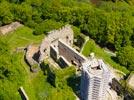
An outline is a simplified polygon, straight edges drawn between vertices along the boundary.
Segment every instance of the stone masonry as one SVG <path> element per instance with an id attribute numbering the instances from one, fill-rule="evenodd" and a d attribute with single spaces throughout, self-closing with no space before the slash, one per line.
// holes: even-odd
<path id="1" fill-rule="evenodd" d="M 39 54 L 40 52 L 39 62 L 42 62 L 45 58 L 50 57 L 51 57 L 56 61 L 58 60 L 63 61 L 61 62 L 65 64 L 63 65 L 68 65 L 73 64 L 77 66 L 81 66 L 83 64 L 80 64 L 86 60 L 86 57 L 85 57 L 79 53 L 79 52 L 72 48 L 74 36 L 72 35 L 74 34 L 72 29 L 70 25 L 67 25 L 62 28 L 61 29 L 52 31 L 48 33 L 48 34 L 42 42 L 40 46 L 40 49 Z"/>
<path id="2" fill-rule="evenodd" d="M 13 23 L 0 27 L 0 34 L 4 35 L 15 30 L 19 27 L 24 26 L 18 22 L 13 22 Z"/>
<path id="3" fill-rule="evenodd" d="M 40 46 L 40 56 L 39 61 L 42 62 L 46 57 L 50 56 L 50 45 L 52 45 L 56 48 L 58 48 L 58 40 L 61 39 L 63 40 L 61 41 L 63 41 L 67 44 L 71 46 L 72 46 L 73 42 L 73 30 L 72 30 L 70 25 L 67 25 L 62 28 L 58 30 L 54 30 L 47 33 L 49 34 L 45 37 Z"/>
<path id="4" fill-rule="evenodd" d="M 58 44 L 59 49 L 58 47 L 59 55 L 61 55 L 69 62 L 75 65 L 80 67 L 85 60 L 86 62 L 86 57 L 85 57 L 78 52 L 76 50 L 69 46 L 61 40 L 58 41 L 59 46 Z"/>

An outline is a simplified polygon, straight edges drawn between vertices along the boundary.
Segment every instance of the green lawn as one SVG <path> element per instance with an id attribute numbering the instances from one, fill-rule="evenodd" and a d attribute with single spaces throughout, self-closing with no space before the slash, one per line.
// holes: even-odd
<path id="1" fill-rule="evenodd" d="M 4 36 L 2 36 L 2 39 L 8 43 L 6 44 L 9 44 L 12 49 L 15 49 L 17 47 L 24 47 L 28 45 L 34 43 L 38 43 L 36 44 L 40 43 L 41 43 L 41 42 L 44 37 L 44 35 L 38 35 L 40 36 L 33 35 L 33 30 L 27 27 L 23 27 L 25 26 L 22 27 L 18 29 L 14 32 L 8 34 Z"/>
<path id="2" fill-rule="evenodd" d="M 85 45 L 83 49 L 82 54 L 86 56 L 90 56 L 88 55 L 92 52 L 94 52 L 97 57 L 100 58 L 101 58 L 107 63 L 114 68 L 119 70 L 125 73 L 126 74 L 130 72 L 125 68 L 125 67 L 120 65 L 117 63 L 112 59 L 111 60 L 111 55 L 107 54 L 109 53 L 104 52 L 104 50 L 97 45 L 91 38 Z"/>

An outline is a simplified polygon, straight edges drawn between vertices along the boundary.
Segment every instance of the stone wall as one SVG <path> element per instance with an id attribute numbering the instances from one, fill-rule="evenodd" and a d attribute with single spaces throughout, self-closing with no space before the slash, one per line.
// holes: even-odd
<path id="1" fill-rule="evenodd" d="M 58 58 L 58 51 L 55 47 L 51 46 L 50 47 L 50 57 L 54 59 L 56 62 Z"/>
<path id="2" fill-rule="evenodd" d="M 134 90 L 134 73 L 132 71 L 127 80 L 127 85 Z"/>
<path id="3" fill-rule="evenodd" d="M 58 64 L 59 64 L 61 68 L 64 68 L 70 66 L 72 65 L 62 56 L 60 56 L 58 60 Z"/>
<path id="4" fill-rule="evenodd" d="M 78 52 L 74 49 L 65 43 L 61 40 L 60 39 L 58 43 L 58 47 L 59 51 L 58 49 L 59 53 L 59 57 L 61 55 L 62 56 L 69 62 L 77 66 L 81 66 L 81 65 L 86 59 L 86 57 L 85 57 Z"/>
<path id="5" fill-rule="evenodd" d="M 29 45 L 27 48 L 25 56 L 26 59 L 28 64 L 31 66 L 38 63 L 38 57 L 34 57 L 37 56 L 35 55 L 40 56 L 36 54 L 38 54 L 38 50 L 39 50 L 38 46 L 33 45 Z"/>
<path id="6" fill-rule="evenodd" d="M 17 29 L 18 27 L 23 26 L 23 25 L 18 22 L 15 22 L 11 23 L 11 24 L 0 27 L 0 34 L 4 35 Z"/>
<path id="7" fill-rule="evenodd" d="M 22 100 L 29 100 L 29 98 L 26 93 L 23 87 L 21 86 L 18 91 L 20 95 Z"/>
<path id="8" fill-rule="evenodd" d="M 81 65 L 86 59 L 86 57 L 85 57 L 79 53 L 74 49 L 72 48 L 74 36 L 72 35 L 74 34 L 72 29 L 70 25 L 67 25 L 58 30 L 55 30 L 48 32 L 48 34 L 43 40 L 40 46 L 39 51 L 40 56 L 39 59 L 39 63 L 40 63 L 45 59 L 48 57 L 52 57 L 56 62 L 61 56 L 65 59 L 60 60 L 63 62 L 63 61 L 67 63 L 64 65 L 68 65 L 68 63 L 71 63 L 77 66 L 81 66 Z"/>
<path id="9" fill-rule="evenodd" d="M 39 57 L 40 62 L 44 60 L 47 56 L 50 56 L 50 45 L 52 44 L 56 47 L 58 48 L 58 40 L 60 39 L 66 43 L 67 44 L 71 46 L 72 46 L 73 42 L 73 31 L 70 25 L 67 25 L 58 30 L 54 30 L 47 33 L 49 34 L 45 37 L 40 46 L 40 59 Z"/>

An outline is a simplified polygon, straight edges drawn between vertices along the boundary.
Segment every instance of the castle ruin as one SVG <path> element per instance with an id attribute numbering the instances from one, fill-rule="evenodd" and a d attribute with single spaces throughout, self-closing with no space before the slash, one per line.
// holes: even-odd
<path id="1" fill-rule="evenodd" d="M 74 38 L 73 34 L 74 34 L 72 29 L 70 25 L 67 25 L 62 28 L 58 30 L 54 30 L 49 32 L 47 36 L 45 37 L 40 46 L 40 50 L 39 51 L 40 53 L 39 62 L 42 62 L 45 58 L 50 57 L 52 57 L 55 61 L 59 60 L 63 62 L 61 63 L 65 63 L 61 65 L 67 66 L 71 64 L 75 64 L 77 66 L 81 66 L 81 63 L 85 61 L 86 59 L 86 58 L 74 49 L 72 48 L 73 44 L 73 40 Z"/>
<path id="2" fill-rule="evenodd" d="M 46 59 L 50 57 L 54 59 L 53 60 L 59 63 L 59 65 L 63 66 L 64 67 L 69 66 L 72 64 L 78 67 L 81 67 L 82 69 L 81 88 L 80 92 L 83 100 L 106 100 L 104 98 L 106 94 L 106 90 L 108 89 L 108 85 L 110 78 L 110 72 L 108 69 L 106 64 L 101 60 L 94 58 L 94 54 L 91 55 L 91 59 L 87 58 L 81 54 L 73 48 L 73 41 L 74 37 L 73 34 L 74 34 L 72 29 L 70 25 L 67 25 L 62 28 L 58 30 L 54 30 L 50 32 L 48 32 L 48 34 L 43 40 L 40 46 L 39 45 L 38 55 L 39 53 L 38 62 L 39 64 L 45 60 L 43 59 Z M 30 48 L 32 47 L 28 47 Z M 29 50 L 31 49 L 27 49 Z M 30 57 L 29 55 L 28 57 Z M 37 51 L 36 52 L 37 54 Z"/>

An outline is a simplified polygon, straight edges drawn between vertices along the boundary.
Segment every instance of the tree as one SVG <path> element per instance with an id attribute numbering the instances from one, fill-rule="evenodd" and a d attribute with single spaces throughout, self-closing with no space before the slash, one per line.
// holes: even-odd
<path id="1" fill-rule="evenodd" d="M 39 35 L 40 34 L 44 34 L 45 32 L 45 34 L 50 31 L 56 29 L 58 29 L 63 26 L 63 24 L 59 22 L 57 22 L 54 20 L 46 20 L 36 26 L 34 32 L 34 34 Z"/>
<path id="2" fill-rule="evenodd" d="M 126 66 L 130 71 L 134 71 L 134 48 L 131 46 L 125 46 L 127 47 L 123 47 L 119 50 L 118 50 L 117 54 L 117 58 L 120 64 Z"/>
<path id="3" fill-rule="evenodd" d="M 0 18 L 1 24 L 7 24 L 12 22 L 14 18 L 12 13 L 11 12 L 11 4 L 5 1 L 4 1 L 0 3 Z"/>
<path id="4" fill-rule="evenodd" d="M 32 20 L 33 10 L 32 12 L 32 7 L 28 5 L 28 4 L 24 2 L 25 3 L 19 4 L 21 5 L 14 4 L 12 7 L 12 12 L 15 18 L 15 20 L 17 20 L 24 23 L 28 21 L 28 20 Z"/>

